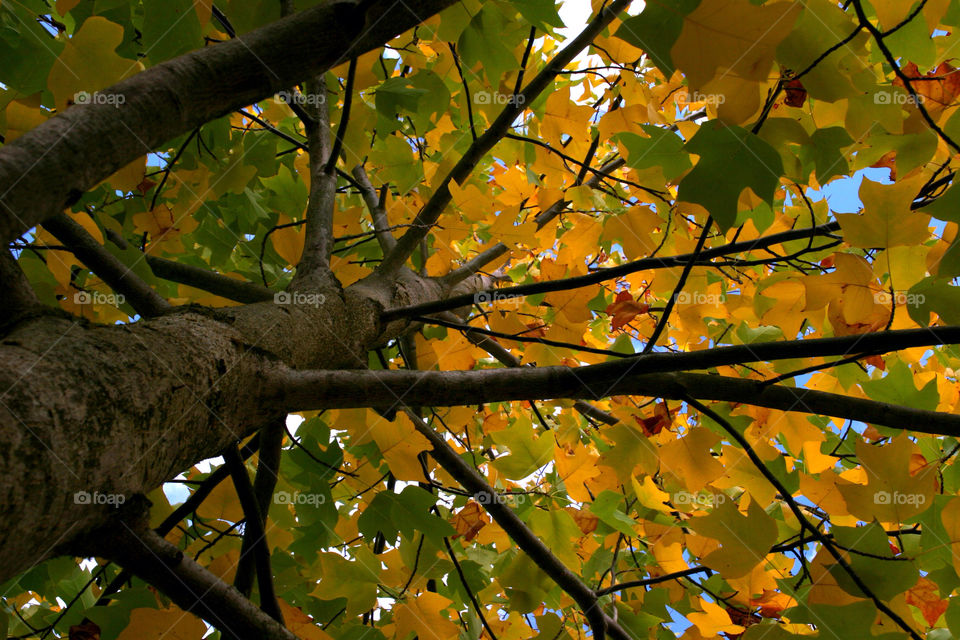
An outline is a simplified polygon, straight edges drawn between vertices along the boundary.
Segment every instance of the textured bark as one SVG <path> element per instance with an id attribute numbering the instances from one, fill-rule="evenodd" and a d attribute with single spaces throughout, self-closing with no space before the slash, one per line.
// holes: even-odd
<path id="1" fill-rule="evenodd" d="M 144 494 L 202 459 L 217 455 L 226 445 L 255 431 L 276 415 L 276 407 L 262 404 L 258 390 L 265 375 L 279 367 L 339 369 L 365 367 L 367 351 L 388 339 L 377 319 L 382 309 L 443 296 L 440 285 L 407 272 L 394 284 L 372 278 L 343 291 L 333 288 L 310 293 L 323 304 L 280 304 L 265 302 L 218 310 L 188 308 L 126 326 L 95 326 L 58 314 L 26 318 L 0 339 L 0 519 L 0 582 L 57 553 L 89 553 L 88 533 L 103 525 L 113 509 L 104 496 Z M 89 492 L 91 503 L 78 502 L 78 492 Z M 389 326 L 395 333 L 405 328 L 401 322 Z"/>

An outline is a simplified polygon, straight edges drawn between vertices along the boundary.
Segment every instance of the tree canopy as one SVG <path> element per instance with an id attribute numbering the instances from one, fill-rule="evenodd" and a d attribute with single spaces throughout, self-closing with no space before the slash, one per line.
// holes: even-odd
<path id="1" fill-rule="evenodd" d="M 295 638 L 329 640 L 613 640 L 733 638 L 960 638 L 960 368 L 960 184 L 960 74 L 955 66 L 959 0 L 567 0 L 219 0 L 19 0 L 0 6 L 0 322 L 0 630 L 9 638 Z"/>

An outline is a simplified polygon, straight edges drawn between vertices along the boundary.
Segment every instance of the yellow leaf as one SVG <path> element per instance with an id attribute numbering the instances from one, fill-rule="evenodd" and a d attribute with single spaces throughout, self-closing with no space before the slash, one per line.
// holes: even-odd
<path id="1" fill-rule="evenodd" d="M 10 101 L 5 110 L 5 116 L 6 126 L 5 141 L 10 142 L 47 120 L 50 114 L 39 107 L 39 100 L 18 100 Z M 34 102 L 38 104 L 28 104 Z"/>
<path id="2" fill-rule="evenodd" d="M 746 113 L 756 111 L 749 104 L 759 105 L 761 92 L 760 84 L 770 78 L 776 47 L 791 31 L 794 23 L 801 10 L 801 4 L 792 2 L 774 2 L 759 6 L 747 0 L 716 0 L 702 3 L 685 18 L 682 31 L 671 50 L 671 56 L 677 67 L 683 71 L 691 88 L 708 95 L 714 103 L 736 102 L 736 120 Z"/>
<path id="3" fill-rule="evenodd" d="M 730 616 L 725 609 L 713 602 L 702 600 L 701 603 L 703 611 L 690 613 L 688 619 L 699 631 L 705 637 L 715 637 L 721 633 L 732 634 L 738 634 L 744 631 L 744 627 L 732 623 Z"/>
<path id="4" fill-rule="evenodd" d="M 555 462 L 557 472 L 564 484 L 568 493 L 572 499 L 581 502 L 589 502 L 592 498 L 584 483 L 588 480 L 599 475 L 600 471 L 596 465 L 599 455 L 588 449 L 578 440 L 572 450 L 561 447 L 555 447 Z"/>
<path id="5" fill-rule="evenodd" d="M 332 640 L 332 637 L 320 628 L 319 623 L 303 612 L 300 608 L 290 605 L 281 599 L 277 599 L 283 617 L 285 626 L 295 635 L 302 640 Z"/>
<path id="6" fill-rule="evenodd" d="M 99 16 L 94 16 L 86 19 L 73 36 L 67 41 L 60 55 L 54 64 L 48 77 L 48 86 L 53 94 L 56 108 L 61 111 L 67 108 L 68 104 L 90 102 L 97 100 L 92 94 L 144 69 L 140 62 L 123 58 L 116 54 L 115 49 L 123 42 L 124 27 Z M 122 100 L 123 96 L 102 96 L 116 102 Z"/>
<path id="7" fill-rule="evenodd" d="M 942 510 L 941 517 L 952 551 L 953 564 L 956 571 L 960 572 L 960 498 L 953 497 Z"/>
<path id="8" fill-rule="evenodd" d="M 416 432 L 414 425 L 404 413 L 400 412 L 392 422 L 368 412 L 367 416 L 375 416 L 369 425 L 352 425 L 347 429 L 353 434 L 360 430 L 364 433 L 363 440 L 373 439 L 397 480 L 423 481 L 423 470 L 417 457 L 420 452 L 431 450 L 430 442 L 423 436 Z"/>
<path id="9" fill-rule="evenodd" d="M 640 503 L 648 508 L 656 510 L 664 513 L 670 513 L 673 509 L 667 504 L 670 500 L 670 495 L 660 490 L 649 475 L 644 475 L 642 482 L 638 481 L 636 476 L 631 476 L 632 487 Z"/>
<path id="10" fill-rule="evenodd" d="M 117 636 L 117 640 L 198 640 L 203 637 L 206 632 L 206 627 L 202 621 L 194 615 L 186 612 L 175 605 L 165 609 L 141 608 L 133 609 L 130 613 L 130 621 L 126 628 Z"/>
<path id="11" fill-rule="evenodd" d="M 244 518 L 237 494 L 231 482 L 221 482 L 202 503 L 197 509 L 197 514 L 204 519 L 225 521 L 233 523 L 238 522 Z"/>
<path id="12" fill-rule="evenodd" d="M 711 454 L 711 449 L 721 438 L 704 427 L 695 427 L 685 436 L 667 443 L 660 448 L 661 465 L 663 472 L 672 474 L 692 492 L 697 492 L 710 482 L 720 477 L 725 469 Z"/>
<path id="13" fill-rule="evenodd" d="M 910 207 L 920 188 L 927 179 L 925 175 L 919 174 L 913 178 L 890 185 L 886 185 L 868 180 L 863 180 L 859 194 L 864 206 L 863 214 L 838 214 L 837 219 L 841 226 L 844 238 L 851 246 L 866 248 L 885 248 L 902 245 L 917 245 L 927 240 L 930 235 L 928 228 L 931 216 L 914 211 Z"/>
<path id="14" fill-rule="evenodd" d="M 425 592 L 415 597 L 395 606 L 394 617 L 396 628 L 395 640 L 406 640 L 413 631 L 420 640 L 451 640 L 458 637 L 458 627 L 440 612 L 451 606 L 452 601 L 436 593 Z"/>
<path id="15" fill-rule="evenodd" d="M 655 230 L 664 223 L 654 210 L 645 206 L 635 206 L 619 216 L 610 216 L 605 219 L 602 239 L 620 244 L 627 259 L 634 260 L 648 256 L 654 251 L 659 243 L 659 238 L 655 242 L 652 236 Z"/>
<path id="16" fill-rule="evenodd" d="M 279 255 L 286 261 L 289 266 L 296 266 L 301 260 L 305 238 L 305 225 L 301 225 L 284 227 L 273 232 L 270 237 L 274 248 Z M 286 215 L 280 212 L 277 225 L 285 225 L 294 221 Z"/>

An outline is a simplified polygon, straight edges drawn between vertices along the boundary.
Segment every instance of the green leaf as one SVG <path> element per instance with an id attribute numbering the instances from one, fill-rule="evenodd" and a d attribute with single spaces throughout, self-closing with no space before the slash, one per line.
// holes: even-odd
<path id="1" fill-rule="evenodd" d="M 879 379 L 861 382 L 861 387 L 872 400 L 933 411 L 937 407 L 940 398 L 938 393 L 936 379 L 931 380 L 919 391 L 914 385 L 914 374 L 904 362 L 897 360 L 888 370 L 885 376 Z"/>
<path id="2" fill-rule="evenodd" d="M 629 537 L 635 536 L 634 521 L 627 514 L 620 509 L 624 496 L 609 490 L 603 490 L 590 505 L 590 511 L 598 516 L 600 520 L 614 529 Z"/>
<path id="3" fill-rule="evenodd" d="M 839 175 L 846 175 L 849 171 L 849 166 L 841 150 L 853 144 L 853 140 L 843 127 L 830 127 L 823 129 L 817 129 L 810 137 L 810 145 L 801 147 L 800 151 L 801 157 L 813 163 L 815 167 L 817 182 L 822 185 L 827 183 L 832 177 Z"/>
<path id="4" fill-rule="evenodd" d="M 149 60 L 155 64 L 186 53 L 203 45 L 201 28 L 193 0 L 143 0 L 144 17 L 142 26 L 144 52 Z"/>
<path id="5" fill-rule="evenodd" d="M 701 0 L 677 0 L 673 2 L 647 2 L 641 13 L 624 21 L 614 35 L 632 45 L 643 50 L 668 79 L 673 73 L 675 68 L 670 52 L 679 37 L 683 27 L 685 16 L 700 6 Z"/>
<path id="6" fill-rule="evenodd" d="M 703 563 L 719 572 L 725 578 L 738 578 L 747 574 L 764 559 L 777 536 L 777 525 L 753 499 L 749 505 L 747 515 L 742 515 L 732 500 L 724 500 L 715 507 L 709 515 L 688 520 L 687 526 L 699 534 L 718 540 L 723 547 L 710 553 L 703 559 Z"/>
<path id="7" fill-rule="evenodd" d="M 890 548 L 886 533 L 876 521 L 861 527 L 833 526 L 832 532 L 840 548 L 854 550 L 849 555 L 849 564 L 862 581 L 881 599 L 887 600 L 908 589 L 915 584 L 919 576 L 916 566 L 906 558 L 896 558 Z M 852 595 L 864 597 L 863 593 L 843 568 L 836 564 L 829 569 L 840 587 Z"/>
<path id="8" fill-rule="evenodd" d="M 698 164 L 680 181 L 677 200 L 699 204 L 706 208 L 721 229 L 726 232 L 736 220 L 740 193 L 749 186 L 756 195 L 771 205 L 783 168 L 779 154 L 767 143 L 747 130 L 734 126 L 728 128 L 715 120 L 703 125 L 683 149 L 700 157 Z"/>
<path id="9" fill-rule="evenodd" d="M 548 33 L 552 33 L 551 27 L 564 28 L 564 23 L 560 17 L 554 0 L 512 0 L 512 4 L 531 25 L 535 26 L 540 30 Z"/>
<path id="10" fill-rule="evenodd" d="M 684 143 L 682 138 L 671 131 L 651 125 L 640 125 L 648 137 L 643 137 L 634 133 L 626 132 L 617 135 L 613 138 L 623 144 L 627 149 L 628 154 L 627 166 L 636 169 L 645 169 L 660 166 L 663 171 L 664 178 L 670 181 L 682 174 L 692 166 L 689 157 L 683 150 Z"/>
<path id="11" fill-rule="evenodd" d="M 499 457 L 492 463 L 495 468 L 507 478 L 513 480 L 518 480 L 527 476 L 547 463 L 552 457 L 554 446 L 553 436 L 535 433 L 530 422 L 526 421 L 519 421 L 507 429 L 493 434 L 492 439 L 498 445 L 507 447 L 510 451 L 509 455 Z"/>
<path id="12" fill-rule="evenodd" d="M 927 277 L 916 284 L 907 292 L 907 310 L 910 317 L 920 325 L 925 326 L 929 325 L 931 312 L 938 314 L 942 320 L 948 324 L 955 324 L 960 323 L 960 288 L 949 285 L 949 280 Z"/>

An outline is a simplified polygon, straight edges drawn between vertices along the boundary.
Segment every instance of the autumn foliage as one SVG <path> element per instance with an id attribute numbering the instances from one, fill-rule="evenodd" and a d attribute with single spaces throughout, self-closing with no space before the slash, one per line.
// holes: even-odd
<path id="1" fill-rule="evenodd" d="M 277 603 L 286 627 L 298 637 L 328 640 L 567 640 L 605 633 L 616 638 L 960 638 L 960 506 L 958 342 L 937 332 L 960 323 L 960 188 L 954 181 L 960 141 L 957 0 L 769 0 L 651 0 L 623 5 L 567 65 L 548 66 L 584 26 L 560 19 L 566 0 L 463 0 L 380 48 L 344 59 L 323 76 L 209 122 L 124 167 L 70 204 L 65 216 L 168 303 L 221 309 L 251 303 L 163 273 L 168 260 L 262 289 L 261 301 L 286 290 L 309 248 L 306 220 L 316 201 L 318 130 L 336 146 L 329 271 L 344 289 L 374 278 L 399 237 L 425 230 L 399 262 L 418 274 L 464 284 L 443 294 L 475 296 L 443 309 L 384 309 L 405 328 L 366 354 L 370 370 L 467 371 L 564 367 L 592 376 L 591 366 L 634 359 L 637 368 L 616 379 L 583 378 L 587 392 L 565 399 L 545 390 L 510 401 L 377 406 L 299 412 L 288 418 L 264 529 Z M 6 144 L 140 71 L 281 19 L 281 1 L 30 1 L 2 5 L 0 128 Z M 110 562 L 60 556 L 5 584 L 0 629 L 17 638 L 202 638 L 208 627 L 155 588 Z M 250 516 L 217 459 L 192 467 L 149 495 L 153 528 L 193 494 L 203 496 L 163 532 L 165 539 L 225 582 L 234 583 Z M 44 305 L 102 325 L 142 322 L 143 314 L 51 229 L 40 225 L 11 244 L 17 264 Z M 623 379 L 678 354 L 722 353 L 742 348 L 731 362 L 654 370 L 651 395 L 608 392 Z M 423 428 L 433 429 L 494 491 L 476 491 L 438 457 Z M 826 356 L 799 348 L 770 358 L 751 356 L 754 346 L 845 338 Z M 565 570 L 579 580 L 607 619 L 604 631 L 561 577 Z M 496 139 L 462 178 L 449 178 L 492 132 Z M 535 536 L 552 555 L 551 563 L 533 559 L 520 534 Z M 252 477 L 266 435 L 243 451 Z M 444 198 L 435 224 L 417 217 Z M 541 90 L 520 93 L 539 74 L 547 74 Z M 263 582 L 245 593 L 261 606 Z M 890 334 L 866 349 L 858 338 Z M 703 373 L 695 386 L 674 374 Z"/>

